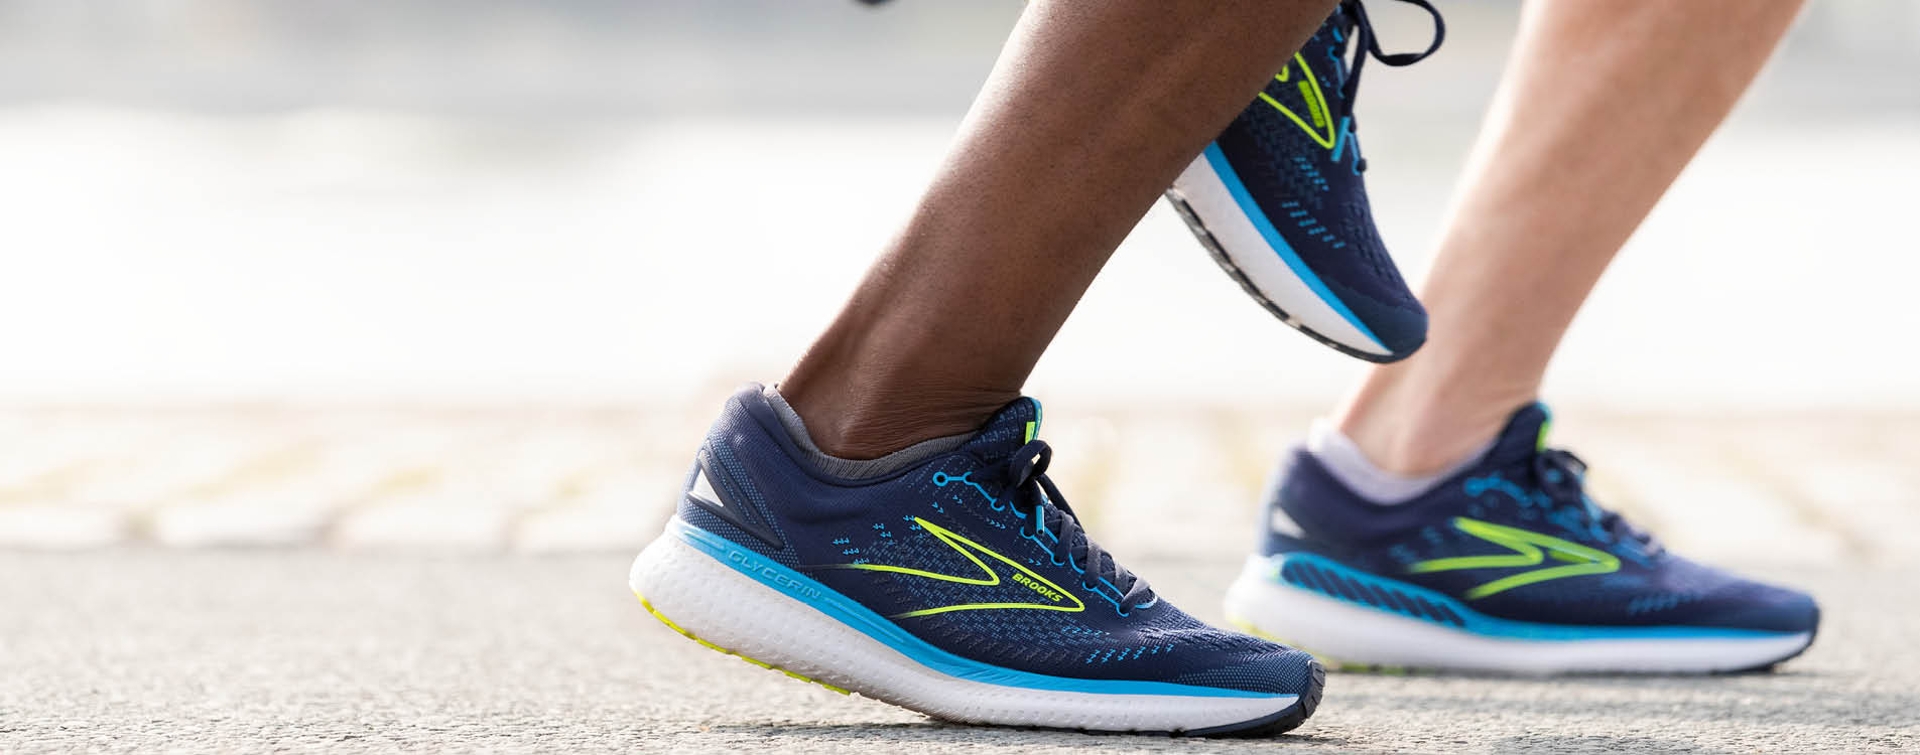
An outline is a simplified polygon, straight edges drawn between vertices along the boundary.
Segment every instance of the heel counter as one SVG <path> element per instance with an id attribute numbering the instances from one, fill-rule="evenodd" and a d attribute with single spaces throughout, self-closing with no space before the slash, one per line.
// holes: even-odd
<path id="1" fill-rule="evenodd" d="M 683 477 L 682 483 L 677 492 L 673 505 L 674 515 L 683 520 L 688 520 L 689 515 L 694 513 L 689 496 L 701 473 L 702 467 L 698 460 L 699 454 L 704 452 L 704 443 L 696 449 L 695 458 L 687 472 Z"/>
<path id="2" fill-rule="evenodd" d="M 744 400 L 758 397 L 757 387 L 743 390 L 729 400 L 696 451 L 694 461 L 683 484 L 675 510 L 684 522 L 784 562 L 794 558 L 791 549 L 748 460 L 779 451 L 768 447 L 761 426 L 750 417 Z"/>
<path id="3" fill-rule="evenodd" d="M 1299 522 L 1293 512 L 1299 508 L 1301 495 L 1298 470 L 1304 461 L 1305 450 L 1294 449 L 1286 455 L 1268 485 L 1259 525 L 1261 536 L 1259 546 L 1261 555 L 1272 555 L 1304 549 L 1311 535 Z"/>

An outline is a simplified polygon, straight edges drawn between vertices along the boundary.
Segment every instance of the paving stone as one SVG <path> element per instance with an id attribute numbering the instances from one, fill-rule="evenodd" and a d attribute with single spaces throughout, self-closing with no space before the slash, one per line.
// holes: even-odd
<path id="1" fill-rule="evenodd" d="M 78 549 L 128 541 L 183 547 L 315 545 L 356 549 L 512 550 L 545 553 L 631 549 L 658 529 L 707 421 L 705 398 L 685 404 L 650 408 L 473 407 L 461 409 L 385 408 L 15 409 L 0 411 L 0 545 Z M 1712 560 L 1753 558 L 1810 564 L 1915 562 L 1920 550 L 1920 417 L 1792 414 L 1736 417 L 1647 416 L 1591 412 L 1562 414 L 1554 441 L 1578 450 L 1593 463 L 1594 494 L 1689 554 Z M 1046 435 L 1057 451 L 1051 473 L 1106 546 L 1128 557 L 1176 557 L 1209 549 L 1245 547 L 1267 478 L 1280 455 L 1303 436 L 1316 411 L 1303 407 L 1164 404 L 1128 406 L 1097 402 L 1050 406 Z"/>

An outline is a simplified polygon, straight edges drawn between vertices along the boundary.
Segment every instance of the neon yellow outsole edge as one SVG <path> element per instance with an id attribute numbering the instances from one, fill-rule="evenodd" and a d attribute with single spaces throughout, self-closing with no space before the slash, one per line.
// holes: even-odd
<path id="1" fill-rule="evenodd" d="M 813 683 L 831 691 L 844 695 L 851 695 L 850 691 L 753 658 L 712 643 L 681 627 L 652 606 L 648 600 L 636 591 L 634 593 L 648 613 L 675 632 L 707 648 L 720 653 L 738 658 L 743 661 L 762 668 L 780 672 L 789 677 L 805 682 Z"/>

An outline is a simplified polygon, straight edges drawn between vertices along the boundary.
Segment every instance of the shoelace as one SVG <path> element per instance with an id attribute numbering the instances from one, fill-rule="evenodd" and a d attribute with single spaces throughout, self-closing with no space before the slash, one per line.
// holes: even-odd
<path id="1" fill-rule="evenodd" d="M 1551 501 L 1561 509 L 1572 511 L 1584 521 L 1604 540 L 1627 540 L 1637 542 L 1648 556 L 1659 553 L 1664 548 L 1654 536 L 1636 526 L 1617 513 L 1600 507 L 1584 492 L 1584 477 L 1588 468 L 1585 462 L 1569 450 L 1549 448 L 1537 454 L 1532 461 L 1534 476 Z"/>
<path id="2" fill-rule="evenodd" d="M 1425 51 L 1389 54 L 1383 50 L 1361 0 L 1343 0 L 1340 9 L 1351 23 L 1346 30 L 1356 40 L 1358 51 L 1341 87 L 1341 94 L 1350 112 L 1357 96 L 1361 73 L 1369 56 L 1378 60 L 1384 65 L 1402 67 L 1414 64 L 1433 54 L 1440 48 L 1445 36 L 1445 24 L 1440 12 L 1427 0 L 1398 0 L 1417 6 L 1429 13 L 1433 20 L 1434 28 L 1433 40 Z M 1365 172 L 1367 164 L 1363 157 L 1356 162 L 1356 169 Z M 1350 127 L 1357 131 L 1357 122 Z"/>
<path id="3" fill-rule="evenodd" d="M 1148 583 L 1123 567 L 1088 537 L 1061 493 L 1044 473 L 1050 463 L 1051 449 L 1044 441 L 1035 440 L 1024 445 L 1007 460 L 1004 470 L 1006 484 L 1017 492 L 1012 507 L 1017 516 L 1034 521 L 1032 530 L 1023 526 L 1021 534 L 1044 543 L 1050 540 L 1054 545 L 1050 553 L 1055 565 L 1066 565 L 1081 574 L 1081 588 L 1114 598 L 1117 611 L 1124 616 L 1133 608 L 1149 604 L 1155 599 Z M 1020 509 L 1023 502 L 1032 507 L 1026 511 Z M 1102 585 L 1110 589 L 1112 595 L 1101 589 Z M 1047 536 L 1034 538 L 1037 533 Z"/>

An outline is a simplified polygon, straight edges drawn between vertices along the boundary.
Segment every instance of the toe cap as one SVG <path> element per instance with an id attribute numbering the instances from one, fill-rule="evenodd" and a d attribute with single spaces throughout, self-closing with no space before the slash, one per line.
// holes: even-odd
<path id="1" fill-rule="evenodd" d="M 1215 668 L 1187 673 L 1175 679 L 1175 683 L 1271 694 L 1288 694 L 1317 698 L 1324 673 L 1308 653 L 1267 642 L 1269 647 L 1253 657 Z"/>
<path id="2" fill-rule="evenodd" d="M 1713 626 L 1722 628 L 1777 632 L 1809 633 L 1817 630 L 1821 612 L 1813 597 L 1803 592 L 1754 582 L 1747 582 L 1710 602 L 1715 605 L 1702 617 Z"/>
<path id="3" fill-rule="evenodd" d="M 1404 304 L 1388 304 L 1335 282 L 1328 282 L 1329 287 L 1388 353 L 1374 360 L 1384 362 L 1398 361 L 1412 355 L 1425 343 L 1428 330 L 1428 316 L 1422 305 L 1409 295 Z"/>

